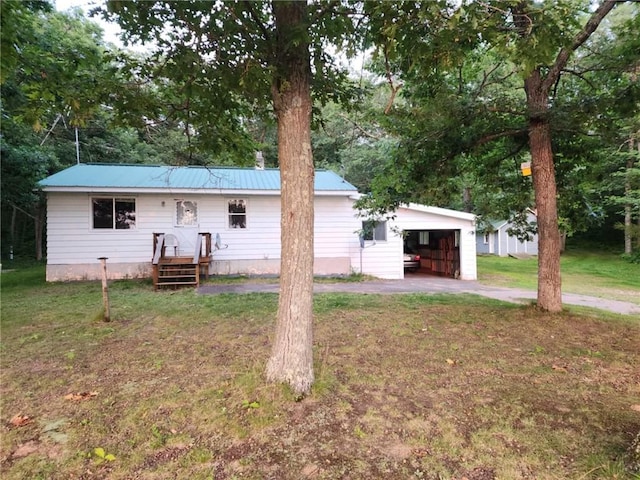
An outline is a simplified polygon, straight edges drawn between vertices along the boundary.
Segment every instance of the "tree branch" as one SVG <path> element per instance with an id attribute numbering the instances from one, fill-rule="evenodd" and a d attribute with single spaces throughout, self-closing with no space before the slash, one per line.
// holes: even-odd
<path id="1" fill-rule="evenodd" d="M 579 78 L 589 85 L 593 90 L 596 90 L 596 86 L 587 78 L 583 75 L 583 72 L 579 72 L 575 70 L 566 68 L 562 70 L 564 71 L 562 72 L 566 72 Z"/>
<path id="2" fill-rule="evenodd" d="M 15 204 L 13 202 L 9 202 L 12 207 L 18 210 L 26 215 L 31 218 L 35 220 L 36 218 L 36 216 L 35 216 L 30 213 L 19 207 Z"/>
<path id="3" fill-rule="evenodd" d="M 266 41 L 272 46 L 271 36 L 269 32 L 264 24 L 260 19 L 254 9 L 251 1 L 245 0 L 244 3 L 250 15 L 255 23 L 256 23 L 263 34 Z"/>
<path id="4" fill-rule="evenodd" d="M 397 93 L 402 86 L 402 83 L 397 86 L 394 85 L 389 62 L 388 47 L 386 43 L 383 50 L 385 61 L 385 67 L 387 80 L 390 86 L 391 91 L 391 95 L 386 105 L 384 110 L 384 114 L 387 115 L 390 113 L 393 103 Z"/>
<path id="5" fill-rule="evenodd" d="M 606 15 L 619 3 L 615 0 L 605 0 L 594 12 L 587 22 L 584 27 L 574 38 L 572 44 L 568 47 L 562 48 L 555 60 L 542 84 L 542 90 L 548 92 L 556 81 L 565 67 L 571 54 L 583 44 L 597 28 Z"/>
<path id="6" fill-rule="evenodd" d="M 350 123 L 365 136 L 372 139 L 377 140 L 379 140 L 383 137 L 379 135 L 375 135 L 367 131 L 360 125 L 355 121 L 350 118 L 344 114 L 340 114 L 339 116 Z"/>
<path id="7" fill-rule="evenodd" d="M 494 140 L 501 138 L 519 135 L 520 134 L 526 133 L 529 131 L 528 127 L 525 128 L 505 131 L 493 134 L 486 135 L 482 137 L 475 142 L 473 146 L 479 146 Z"/>

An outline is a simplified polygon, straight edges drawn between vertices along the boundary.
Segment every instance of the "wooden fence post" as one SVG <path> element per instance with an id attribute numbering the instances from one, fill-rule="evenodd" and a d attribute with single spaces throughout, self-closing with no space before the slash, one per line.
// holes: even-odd
<path id="1" fill-rule="evenodd" d="M 102 288 L 104 308 L 104 322 L 110 322 L 110 311 L 108 291 L 107 276 L 107 272 L 106 261 L 109 257 L 100 257 L 97 259 L 101 261 L 102 279 Z"/>

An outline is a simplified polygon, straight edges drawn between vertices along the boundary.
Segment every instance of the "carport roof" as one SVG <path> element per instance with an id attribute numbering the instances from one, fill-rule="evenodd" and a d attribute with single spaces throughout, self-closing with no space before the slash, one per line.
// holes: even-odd
<path id="1" fill-rule="evenodd" d="M 476 220 L 476 215 L 470 213 L 449 209 L 418 204 L 411 203 L 400 206 L 400 208 L 428 213 L 443 216 L 455 218 L 472 221 Z"/>

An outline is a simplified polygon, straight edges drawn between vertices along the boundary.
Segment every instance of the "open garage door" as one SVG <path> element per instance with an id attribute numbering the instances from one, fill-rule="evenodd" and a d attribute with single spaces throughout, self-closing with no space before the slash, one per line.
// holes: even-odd
<path id="1" fill-rule="evenodd" d="M 405 235 L 404 244 L 405 252 L 411 252 L 420 255 L 420 267 L 416 273 L 449 277 L 457 279 L 460 275 L 460 230 L 405 230 Z"/>

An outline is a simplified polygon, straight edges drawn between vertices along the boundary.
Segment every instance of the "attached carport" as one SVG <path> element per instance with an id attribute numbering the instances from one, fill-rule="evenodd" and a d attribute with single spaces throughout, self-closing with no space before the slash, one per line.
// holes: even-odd
<path id="1" fill-rule="evenodd" d="M 407 273 L 407 275 L 434 275 L 465 280 L 477 280 L 475 230 L 475 215 L 469 213 L 435 207 L 431 207 L 417 204 L 410 204 L 401 207 L 397 210 L 394 222 L 395 227 L 402 232 L 403 240 L 403 250 L 407 247 L 421 256 L 420 268 L 416 274 Z"/>
<path id="2" fill-rule="evenodd" d="M 411 273 L 434 275 L 455 278 L 460 278 L 460 229 L 454 230 L 450 229 L 442 230 L 431 230 L 405 230 L 403 233 L 405 251 L 409 251 L 420 255 L 420 268 L 416 271 Z"/>

